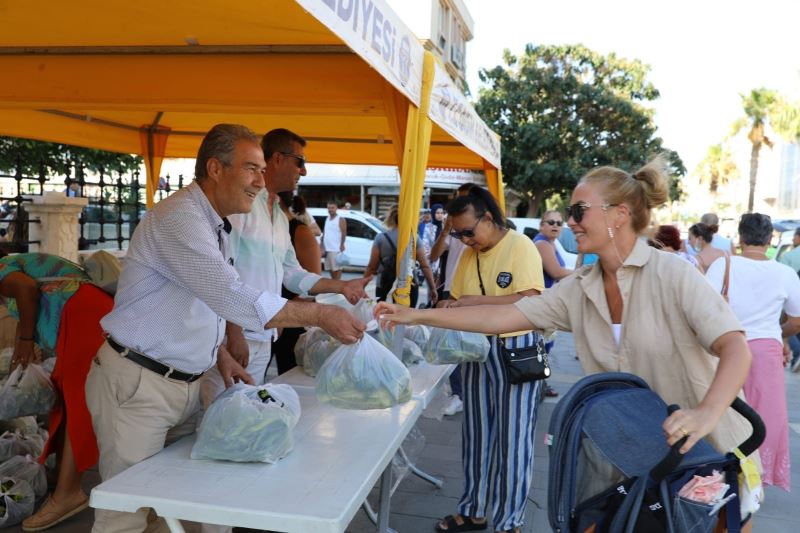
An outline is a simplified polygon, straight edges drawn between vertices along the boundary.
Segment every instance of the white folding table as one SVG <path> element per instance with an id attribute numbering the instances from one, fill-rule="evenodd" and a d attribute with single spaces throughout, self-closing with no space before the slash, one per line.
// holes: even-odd
<path id="1" fill-rule="evenodd" d="M 381 478 L 378 532 L 388 531 L 391 460 L 422 411 L 422 403 L 415 399 L 389 409 L 361 411 L 339 409 L 318 402 L 312 387 L 295 386 L 301 401 L 302 414 L 294 433 L 294 451 L 274 465 L 255 463 L 237 463 L 221 461 L 191 460 L 189 456 L 195 436 L 187 437 L 96 487 L 91 494 L 90 505 L 95 508 L 129 512 L 145 507 L 152 507 L 158 515 L 164 517 L 173 533 L 184 532 L 179 519 L 216 524 L 301 533 L 340 533 L 344 531 L 376 482 Z"/>

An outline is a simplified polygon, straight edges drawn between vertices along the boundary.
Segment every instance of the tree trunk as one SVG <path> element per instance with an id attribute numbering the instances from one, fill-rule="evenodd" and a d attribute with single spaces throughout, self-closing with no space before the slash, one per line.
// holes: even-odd
<path id="1" fill-rule="evenodd" d="M 544 199 L 544 191 L 540 190 L 534 190 L 533 195 L 530 199 L 528 205 L 528 209 L 527 218 L 534 218 L 537 216 L 541 204 Z"/>
<path id="2" fill-rule="evenodd" d="M 759 153 L 761 146 L 761 142 L 753 142 L 752 144 L 750 164 L 750 172 L 749 193 L 747 213 L 752 213 L 754 206 L 754 199 L 757 177 Z"/>

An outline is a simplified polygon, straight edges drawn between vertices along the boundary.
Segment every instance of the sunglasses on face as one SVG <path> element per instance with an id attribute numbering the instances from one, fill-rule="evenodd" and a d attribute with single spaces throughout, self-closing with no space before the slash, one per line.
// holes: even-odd
<path id="1" fill-rule="evenodd" d="M 599 207 L 605 212 L 609 207 L 613 207 L 619 204 L 603 204 L 598 206 L 594 206 L 590 204 L 586 203 L 577 203 L 567 207 L 566 210 L 567 219 L 572 218 L 576 223 L 580 223 L 583 219 L 585 211 L 592 207 Z"/>
<path id="2" fill-rule="evenodd" d="M 474 238 L 476 234 L 475 235 L 475 230 L 484 217 L 481 215 L 471 229 L 465 229 L 460 231 L 452 230 L 450 232 L 450 236 L 455 239 L 461 240 L 464 238 Z"/>
<path id="3" fill-rule="evenodd" d="M 552 226 L 557 226 L 561 227 L 563 225 L 563 221 L 559 220 L 545 220 L 544 222 L 549 225 Z"/>
<path id="4" fill-rule="evenodd" d="M 295 158 L 297 161 L 297 167 L 301 169 L 305 169 L 306 161 L 306 159 L 302 156 L 300 156 L 290 152 L 284 152 L 282 151 L 278 153 L 280 153 L 287 156 Z"/>

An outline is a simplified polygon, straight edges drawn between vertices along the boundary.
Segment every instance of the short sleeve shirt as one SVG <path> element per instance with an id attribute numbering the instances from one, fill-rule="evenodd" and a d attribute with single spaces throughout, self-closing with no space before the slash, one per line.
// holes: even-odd
<path id="1" fill-rule="evenodd" d="M 55 348 L 63 309 L 67 302 L 79 288 L 82 283 L 89 280 L 85 271 L 78 265 L 58 256 L 40 253 L 27 253 L 0 258 L 0 281 L 13 272 L 21 272 L 36 280 L 40 293 L 39 307 L 36 324 L 34 339 L 44 352 L 51 355 L 55 354 Z M 19 314 L 16 300 L 9 297 L 7 304 L 10 315 L 18 320 Z"/>
<path id="2" fill-rule="evenodd" d="M 544 283 L 542 263 L 538 250 L 529 238 L 514 231 L 507 231 L 505 236 L 491 249 L 485 252 L 479 252 L 472 248 L 465 248 L 454 275 L 450 293 L 453 298 L 457 299 L 465 295 L 482 295 L 478 273 L 478 260 L 480 264 L 480 274 L 487 296 L 502 296 L 515 294 L 532 289 L 540 291 L 544 290 Z M 527 332 L 521 331 L 500 335 L 504 337 L 517 336 Z"/>
<path id="3" fill-rule="evenodd" d="M 585 373 L 614 372 L 628 372 L 641 377 L 669 404 L 675 403 L 683 407 L 696 407 L 706 394 L 716 372 L 718 359 L 709 353 L 714 341 L 727 332 L 744 330 L 725 301 L 692 265 L 675 255 L 650 248 L 643 242 L 637 241 L 632 252 L 616 274 L 624 304 L 620 344 L 616 343 L 612 332 L 611 319 L 604 291 L 601 267 L 597 264 L 582 268 L 541 295 L 522 299 L 516 305 L 537 329 L 556 329 L 573 332 L 577 354 Z M 744 419 L 729 409 L 708 438 L 721 451 L 728 451 L 749 436 L 749 427 Z"/>

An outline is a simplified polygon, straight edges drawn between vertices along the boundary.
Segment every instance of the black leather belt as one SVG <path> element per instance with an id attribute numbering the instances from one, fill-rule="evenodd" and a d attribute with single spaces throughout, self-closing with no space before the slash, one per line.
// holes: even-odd
<path id="1" fill-rule="evenodd" d="M 195 381 L 201 377 L 204 373 L 192 374 L 180 371 L 121 345 L 116 342 L 109 335 L 106 339 L 110 347 L 128 359 L 137 364 L 166 378 L 190 383 Z"/>

